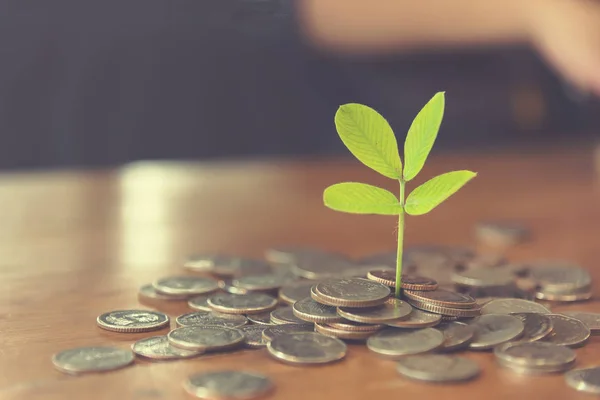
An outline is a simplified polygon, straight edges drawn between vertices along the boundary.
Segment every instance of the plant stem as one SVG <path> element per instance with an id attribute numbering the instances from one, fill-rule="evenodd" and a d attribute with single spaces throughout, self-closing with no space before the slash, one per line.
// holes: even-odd
<path id="1" fill-rule="evenodd" d="M 398 216 L 398 227 L 397 250 L 396 272 L 395 297 L 400 299 L 401 291 L 402 265 L 403 257 L 403 248 L 404 226 L 404 203 L 405 181 L 400 179 L 400 203 L 402 208 Z"/>

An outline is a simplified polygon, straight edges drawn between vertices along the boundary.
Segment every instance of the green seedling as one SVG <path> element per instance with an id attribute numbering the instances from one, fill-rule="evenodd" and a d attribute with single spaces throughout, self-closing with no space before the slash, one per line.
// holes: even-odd
<path id="1" fill-rule="evenodd" d="M 386 177 L 399 181 L 399 198 L 387 190 L 367 184 L 355 182 L 345 182 L 332 185 L 325 189 L 323 196 L 325 206 L 336 211 L 357 214 L 398 215 L 398 225 L 395 297 L 400 297 L 401 286 L 405 213 L 414 216 L 428 213 L 456 192 L 478 174 L 467 170 L 452 171 L 435 177 L 417 187 L 405 198 L 406 183 L 415 178 L 423 167 L 436 138 L 443 118 L 445 103 L 445 92 L 438 92 L 421 110 L 411 124 L 404 145 L 404 167 L 400 158 L 397 141 L 393 131 L 386 119 L 373 109 L 364 105 L 351 103 L 340 106 L 335 115 L 335 123 L 338 134 L 345 145 L 354 156 L 365 165 Z"/>

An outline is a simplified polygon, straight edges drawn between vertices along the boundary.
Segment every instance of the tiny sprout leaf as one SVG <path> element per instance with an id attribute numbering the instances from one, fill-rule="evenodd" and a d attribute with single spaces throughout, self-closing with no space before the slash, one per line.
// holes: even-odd
<path id="1" fill-rule="evenodd" d="M 404 151 L 405 163 L 403 175 L 405 181 L 409 181 L 416 177 L 423 167 L 437 136 L 443 118 L 445 103 L 445 96 L 444 92 L 438 92 L 433 97 L 421 110 L 412 122 L 405 141 Z"/>
<path id="2" fill-rule="evenodd" d="M 334 210 L 348 213 L 361 214 L 397 215 L 401 212 L 402 207 L 394 194 L 384 189 L 367 184 L 352 182 L 345 182 L 332 185 L 325 189 L 323 196 L 324 204 L 328 207 Z"/>
<path id="3" fill-rule="evenodd" d="M 405 206 L 405 211 L 411 215 L 422 215 L 429 212 L 452 195 L 478 174 L 474 172 L 464 170 L 449 172 L 435 177 L 413 190 L 407 198 Z"/>
<path id="4" fill-rule="evenodd" d="M 402 165 L 395 136 L 387 120 L 372 108 L 361 104 L 349 103 L 339 107 L 335 116 L 335 123 L 338 134 L 345 145 L 354 156 L 365 165 L 379 173 L 391 179 L 400 179 L 402 172 Z"/>

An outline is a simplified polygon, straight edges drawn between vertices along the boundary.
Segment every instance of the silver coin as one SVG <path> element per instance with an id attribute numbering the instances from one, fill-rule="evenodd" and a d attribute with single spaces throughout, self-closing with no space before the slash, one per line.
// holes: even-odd
<path id="1" fill-rule="evenodd" d="M 70 374 L 77 374 L 93 372 L 103 372 L 122 368 L 131 364 L 134 360 L 134 356 L 131 351 L 113 347 L 81 347 L 62 351 L 56 354 L 52 357 L 52 361 L 55 367 L 62 372 Z"/>
<path id="2" fill-rule="evenodd" d="M 591 277 L 587 271 L 579 267 L 566 262 L 558 261 L 552 262 L 540 262 L 533 266 L 530 271 L 531 276 L 541 287 L 543 292 L 568 292 L 592 285 L 591 284 Z"/>
<path id="3" fill-rule="evenodd" d="M 298 282 L 291 284 L 287 284 L 279 289 L 279 299 L 291 305 L 292 305 L 296 302 L 311 296 L 310 291 L 311 287 L 316 283 L 312 281 L 307 281 L 305 282 Z"/>
<path id="4" fill-rule="evenodd" d="M 577 319 L 565 315 L 555 314 L 547 314 L 552 323 L 553 329 L 551 333 L 543 339 L 543 341 L 560 345 L 571 347 L 578 347 L 583 345 L 589 338 L 591 333 L 589 328 L 584 323 Z"/>
<path id="5" fill-rule="evenodd" d="M 283 274 L 269 273 L 271 274 L 251 275 L 238 278 L 232 280 L 232 285 L 235 287 L 244 289 L 250 291 L 265 291 L 278 289 L 287 284 L 295 280 L 295 278 Z"/>
<path id="6" fill-rule="evenodd" d="M 344 319 L 338 315 L 336 307 L 322 304 L 315 301 L 310 297 L 305 298 L 296 302 L 292 307 L 295 316 L 302 320 L 310 322 L 317 322 L 324 323 L 341 321 Z"/>
<path id="7" fill-rule="evenodd" d="M 230 315 L 213 312 L 202 312 L 194 312 L 181 315 L 176 318 L 177 325 L 181 327 L 192 326 L 199 326 L 210 325 L 234 328 L 240 327 L 247 324 L 248 320 L 242 315 Z"/>
<path id="8" fill-rule="evenodd" d="M 566 347 L 543 342 L 533 342 L 529 343 L 523 342 L 513 342 L 497 346 L 494 350 L 494 354 L 498 362 L 504 366 L 521 368 L 521 371 L 557 372 L 569 368 L 575 361 L 576 355 L 574 351 Z"/>
<path id="9" fill-rule="evenodd" d="M 334 362 L 340 360 L 345 357 L 347 348 L 346 344 L 339 339 L 323 335 L 313 332 L 297 332 L 278 335 L 268 343 L 267 348 L 270 354 L 275 358 L 286 363 L 307 365 L 310 364 L 322 364 Z"/>
<path id="10" fill-rule="evenodd" d="M 156 336 L 152 337 L 146 338 L 137 341 L 132 346 L 132 351 L 136 354 L 140 356 L 153 359 L 168 360 L 190 358 L 203 354 L 203 351 L 194 351 L 181 349 L 170 345 L 167 336 Z"/>
<path id="11" fill-rule="evenodd" d="M 219 293 L 209 298 L 208 303 L 213 310 L 224 313 L 233 314 L 254 314 L 272 310 L 277 306 L 277 301 L 274 297 L 261 293 L 250 293 L 243 295 L 238 295 L 226 293 Z"/>
<path id="12" fill-rule="evenodd" d="M 385 324 L 392 327 L 403 328 L 421 328 L 432 327 L 438 325 L 441 321 L 443 317 L 439 314 L 435 314 L 420 310 L 414 307 L 411 312 L 406 319 L 401 319 L 390 321 L 385 322 Z"/>
<path id="13" fill-rule="evenodd" d="M 138 292 L 138 296 L 142 299 L 154 300 L 175 301 L 188 299 L 190 297 L 187 295 L 170 295 L 157 292 L 154 288 L 152 284 L 147 284 L 140 287 Z"/>
<path id="14" fill-rule="evenodd" d="M 130 333 L 145 332 L 162 329 L 169 326 L 170 321 L 168 316 L 163 313 L 147 310 L 116 310 L 100 315 L 97 319 L 97 324 L 100 328 L 111 331 L 125 333 Z"/>
<path id="15" fill-rule="evenodd" d="M 392 328 L 386 328 L 367 338 L 367 345 L 368 349 L 384 357 L 395 359 L 406 355 L 410 355 L 428 352 L 439 348 L 444 343 L 444 335 L 439 331 L 433 328 L 427 328 L 416 330 L 403 330 Z"/>
<path id="16" fill-rule="evenodd" d="M 219 350 L 235 347 L 243 342 L 244 336 L 240 330 L 233 328 L 228 328 L 220 326 L 189 326 L 175 329 L 169 332 L 167 336 L 170 344 L 181 349 L 206 351 Z"/>
<path id="17" fill-rule="evenodd" d="M 161 293 L 176 295 L 190 295 L 190 296 L 210 293 L 218 290 L 218 282 L 215 280 L 210 278 L 189 276 L 173 276 L 159 279 L 152 284 L 155 290 Z"/>
<path id="18" fill-rule="evenodd" d="M 483 350 L 490 349 L 498 345 L 518 338 L 524 332 L 524 323 L 518 318 L 510 315 L 500 314 L 486 314 L 476 318 L 470 325 L 475 329 L 475 338 L 469 343 L 469 348 L 475 350 Z"/>
<path id="19" fill-rule="evenodd" d="M 272 272 L 271 266 L 266 262 L 262 260 L 252 259 L 240 257 L 224 255 L 196 255 L 189 258 L 184 265 L 185 268 L 195 271 L 202 272 L 208 272 L 220 276 L 227 277 L 264 274 Z"/>
<path id="20" fill-rule="evenodd" d="M 339 315 L 348 320 L 364 323 L 370 323 L 374 324 L 379 323 L 384 323 L 389 321 L 406 319 L 414 308 L 406 302 L 395 298 L 389 298 L 384 304 L 375 307 L 361 308 L 356 308 L 340 307 L 337 311 Z"/>
<path id="21" fill-rule="evenodd" d="M 524 326 L 523 334 L 519 337 L 519 341 L 532 342 L 542 339 L 550 334 L 553 328 L 551 319 L 546 314 L 532 313 L 514 313 L 510 315 L 517 317 L 523 322 Z"/>
<path id="22" fill-rule="evenodd" d="M 192 375 L 184 382 L 184 388 L 190 394 L 198 398 L 205 399 L 237 399 L 250 400 L 267 394 L 274 389 L 272 382 L 265 376 L 254 372 L 238 371 L 214 371 L 210 372 L 205 372 Z"/>
<path id="23" fill-rule="evenodd" d="M 578 369 L 570 371 L 565 374 L 565 380 L 567 385 L 579 391 L 596 394 L 600 394 L 600 367 L 590 367 L 592 368 Z"/>
<path id="24" fill-rule="evenodd" d="M 361 278 L 348 278 L 342 279 L 331 280 L 319 283 L 314 287 L 319 296 L 325 298 L 328 302 L 333 303 L 343 307 L 367 307 L 381 304 L 387 300 L 390 294 L 390 288 L 380 283 Z"/>
<path id="25" fill-rule="evenodd" d="M 413 379 L 431 382 L 454 382 L 470 380 L 478 376 L 481 370 L 478 364 L 471 360 L 461 357 L 446 355 L 426 354 L 424 355 L 417 355 L 407 356 L 400 359 L 397 364 L 397 371 L 404 376 Z"/>
<path id="26" fill-rule="evenodd" d="M 272 325 L 276 325 L 271 321 L 270 316 L 270 312 L 264 312 L 266 313 L 254 314 L 248 314 L 247 319 L 251 322 L 255 324 L 271 326 Z"/>
<path id="27" fill-rule="evenodd" d="M 263 336 L 263 331 L 268 327 L 264 325 L 245 325 L 245 326 L 238 328 L 244 335 L 244 343 L 246 347 L 255 348 L 260 348 L 266 346 L 267 340 Z"/>
<path id="28" fill-rule="evenodd" d="M 444 335 L 444 341 L 439 351 L 445 351 L 445 352 L 457 350 L 467 347 L 471 340 L 474 338 L 475 330 L 472 326 L 459 322 L 444 322 L 434 327 Z"/>
<path id="29" fill-rule="evenodd" d="M 495 299 L 485 304 L 481 310 L 481 314 L 507 314 L 528 312 L 532 313 L 551 314 L 550 310 L 544 306 L 535 302 L 521 299 Z"/>
<path id="30" fill-rule="evenodd" d="M 200 295 L 202 296 L 198 296 L 191 298 L 188 302 L 188 306 L 193 309 L 201 311 L 209 312 L 212 311 L 212 310 L 208 304 L 208 299 L 211 295 Z"/>
<path id="31" fill-rule="evenodd" d="M 583 322 L 590 330 L 592 335 L 600 334 L 600 313 L 596 313 L 581 311 L 567 311 L 559 313 L 561 314 L 566 315 L 579 320 Z"/>
<path id="32" fill-rule="evenodd" d="M 270 341 L 279 336 L 290 333 L 314 332 L 314 324 L 285 324 L 283 325 L 276 325 L 268 327 L 263 331 L 262 335 L 266 341 Z"/>
<path id="33" fill-rule="evenodd" d="M 305 324 L 306 322 L 295 315 L 291 306 L 287 306 L 285 307 L 281 307 L 271 311 L 270 315 L 271 321 L 275 324 Z"/>
<path id="34" fill-rule="evenodd" d="M 455 272 L 452 277 L 453 283 L 460 285 L 478 287 L 496 287 L 505 286 L 513 284 L 515 277 L 511 271 L 500 268 L 478 268 L 476 269 L 470 269 Z"/>

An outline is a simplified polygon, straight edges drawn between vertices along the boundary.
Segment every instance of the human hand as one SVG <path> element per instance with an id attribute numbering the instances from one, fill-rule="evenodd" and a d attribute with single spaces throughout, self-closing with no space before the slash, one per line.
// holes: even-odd
<path id="1" fill-rule="evenodd" d="M 564 78 L 583 92 L 592 92 L 600 97 L 600 2 L 593 0 L 543 0 L 539 1 L 523 0 L 530 3 L 529 13 L 530 25 L 530 39 L 532 44 Z"/>

